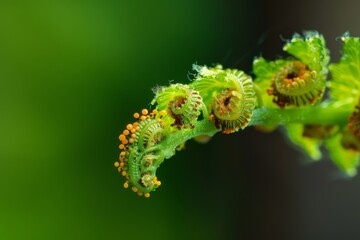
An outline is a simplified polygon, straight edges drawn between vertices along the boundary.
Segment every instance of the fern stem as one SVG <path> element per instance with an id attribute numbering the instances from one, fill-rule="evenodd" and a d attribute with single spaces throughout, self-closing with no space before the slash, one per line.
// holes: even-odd
<path id="1" fill-rule="evenodd" d="M 324 104 L 320 105 L 301 108 L 287 109 L 271 109 L 264 107 L 259 108 L 254 110 L 251 120 L 250 125 L 281 125 L 293 123 L 314 124 L 320 124 L 333 125 L 331 124 L 344 125 L 347 123 L 347 119 L 353 110 L 351 105 L 345 105 L 341 107 Z M 204 135 L 212 136 L 220 130 L 214 127 L 214 122 L 213 122 L 206 119 L 199 121 L 195 124 L 194 128 L 176 132 L 177 133 L 170 134 L 165 141 L 161 143 L 159 147 L 161 148 L 161 145 L 165 145 L 163 149 L 170 149 L 165 152 L 165 157 L 169 158 L 174 155 L 176 147 L 188 140 L 194 137 Z"/>

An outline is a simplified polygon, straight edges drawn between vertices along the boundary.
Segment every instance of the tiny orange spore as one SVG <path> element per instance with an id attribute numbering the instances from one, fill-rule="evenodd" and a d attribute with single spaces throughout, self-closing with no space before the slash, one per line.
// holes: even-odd
<path id="1" fill-rule="evenodd" d="M 119 140 L 122 141 L 126 139 L 125 135 L 122 134 L 119 136 Z"/>
<path id="2" fill-rule="evenodd" d="M 165 110 L 161 110 L 163 111 L 160 111 L 160 115 L 162 116 L 166 116 L 167 114 Z"/>
<path id="3" fill-rule="evenodd" d="M 146 109 L 144 109 L 140 112 L 144 115 L 147 115 L 148 114 L 148 110 Z"/>
<path id="4" fill-rule="evenodd" d="M 134 119 L 135 117 L 136 119 L 140 117 L 139 113 L 134 113 L 133 117 L 134 115 Z"/>

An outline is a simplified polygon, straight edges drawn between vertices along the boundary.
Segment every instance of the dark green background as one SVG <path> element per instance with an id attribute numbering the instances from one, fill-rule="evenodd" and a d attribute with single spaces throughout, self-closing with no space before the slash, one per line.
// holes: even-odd
<path id="1" fill-rule="evenodd" d="M 231 239 L 337 239 L 358 234 L 360 187 L 360 177 L 349 180 L 334 178 L 339 173 L 328 160 L 304 168 L 302 156 L 289 147 L 278 132 L 271 135 L 257 133 L 250 129 L 229 136 L 217 135 L 207 146 L 189 142 L 186 149 L 164 163 L 157 173 L 163 185 L 149 199 L 141 198 L 122 188 L 123 179 L 112 165 L 118 157 L 118 135 L 132 118 L 132 113 L 148 106 L 153 96 L 151 88 L 158 85 L 166 85 L 171 81 L 186 83 L 193 63 L 208 64 L 222 63 L 226 67 L 235 67 L 246 70 L 250 74 L 253 57 L 261 55 L 272 58 L 280 54 L 282 42 L 279 37 L 290 38 L 293 32 L 308 29 L 316 29 L 324 33 L 336 58 L 341 44 L 334 39 L 347 30 L 356 35 L 360 33 L 357 27 L 359 6 L 350 1 L 318 2 L 304 1 L 298 5 L 283 1 L 132 1 L 2 1 L 0 6 L 0 239 Z"/>

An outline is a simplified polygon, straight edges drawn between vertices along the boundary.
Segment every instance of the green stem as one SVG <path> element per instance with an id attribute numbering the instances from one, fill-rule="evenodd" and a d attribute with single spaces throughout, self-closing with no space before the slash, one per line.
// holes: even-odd
<path id="1" fill-rule="evenodd" d="M 345 106 L 341 108 L 337 107 L 318 105 L 319 106 L 312 107 L 288 109 L 269 109 L 265 107 L 255 109 L 252 116 L 250 125 L 282 125 L 292 123 L 315 124 L 322 124 L 331 125 L 333 124 L 342 125 L 346 124 L 348 118 L 353 111 L 352 107 Z"/>
<path id="2" fill-rule="evenodd" d="M 254 125 L 281 125 L 293 123 L 314 124 L 338 125 L 342 126 L 346 124 L 348 118 L 353 111 L 353 107 L 351 104 L 347 104 L 340 107 L 323 103 L 323 104 L 301 108 L 285 109 L 272 109 L 264 107 L 258 108 L 254 110 L 249 126 Z M 212 136 L 221 130 L 215 128 L 214 122 L 204 119 L 205 120 L 198 121 L 193 129 L 185 129 L 168 135 L 165 141 L 160 144 L 158 148 L 163 149 L 165 157 L 169 158 L 174 155 L 176 147 L 182 143 L 194 137 L 203 135 Z"/>
<path id="3" fill-rule="evenodd" d="M 174 155 L 175 151 L 175 148 L 184 142 L 194 137 L 203 135 L 212 136 L 217 132 L 220 130 L 214 126 L 214 122 L 204 119 L 205 120 L 198 121 L 192 129 L 185 129 L 171 134 L 167 137 L 165 141 L 160 144 L 160 149 L 163 149 L 165 157 L 165 158 L 169 158 Z M 162 148 L 161 145 L 165 145 Z"/>

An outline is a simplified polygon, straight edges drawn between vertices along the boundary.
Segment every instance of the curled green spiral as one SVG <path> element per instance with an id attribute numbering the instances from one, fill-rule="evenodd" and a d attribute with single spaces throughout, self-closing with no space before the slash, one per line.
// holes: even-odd
<path id="1" fill-rule="evenodd" d="M 316 100 L 321 98 L 324 92 L 325 85 L 324 81 L 318 81 L 316 71 L 310 70 L 308 66 L 303 63 L 299 61 L 293 61 L 279 69 L 279 70 L 275 75 L 270 87 L 267 91 L 269 94 L 274 96 L 273 101 L 275 103 L 280 107 L 283 108 L 287 105 L 303 106 L 309 104 L 313 105 L 316 101 Z"/>
<path id="2" fill-rule="evenodd" d="M 267 107 L 274 107 L 269 104 L 268 97 L 272 97 L 271 101 L 281 108 L 289 107 L 293 106 L 300 107 L 308 105 L 312 105 L 321 100 L 325 90 L 329 59 L 329 52 L 326 47 L 324 38 L 318 32 L 305 32 L 303 37 L 296 33 L 291 40 L 286 43 L 283 49 L 293 57 L 286 59 L 280 59 L 273 61 L 267 61 L 261 57 L 254 60 L 253 68 L 256 76 L 255 83 L 261 93 L 260 97 Z M 264 96 L 265 92 L 270 96 Z"/>
<path id="3" fill-rule="evenodd" d="M 221 66 L 218 66 L 214 68 L 200 67 L 196 66 L 196 70 L 198 71 L 198 75 L 191 85 L 198 91 L 199 91 L 207 108 L 210 113 L 209 119 L 214 122 L 215 126 L 224 133 L 230 133 L 235 132 L 246 127 L 251 119 L 252 112 L 255 107 L 255 90 L 250 76 L 246 75 L 243 71 L 230 69 L 223 70 Z"/>
<path id="4" fill-rule="evenodd" d="M 132 190 L 140 196 L 145 195 L 145 197 L 149 197 L 151 191 L 155 191 L 158 186 L 160 186 L 161 182 L 157 180 L 156 171 L 165 158 L 162 150 L 157 145 L 166 139 L 167 134 L 168 134 L 165 128 L 163 117 L 167 115 L 165 111 L 159 112 L 156 110 L 149 114 L 147 109 L 142 109 L 142 115 L 135 113 L 134 116 L 138 120 L 132 124 L 128 124 L 122 134 L 119 136 L 119 140 L 122 142 L 119 147 L 122 150 L 119 157 L 119 161 L 114 164 L 126 179 L 123 187 L 127 188 L 131 186 Z"/>
<path id="5" fill-rule="evenodd" d="M 156 95 L 152 103 L 153 104 L 157 103 L 157 109 L 162 109 L 167 111 L 168 115 L 164 118 L 165 122 L 171 123 L 171 126 L 175 126 L 179 129 L 186 128 L 193 128 L 195 123 L 197 122 L 198 118 L 202 111 L 206 111 L 203 104 L 202 99 L 198 91 L 195 90 L 187 85 L 181 84 L 172 84 L 168 87 L 162 87 L 156 90 Z"/>

